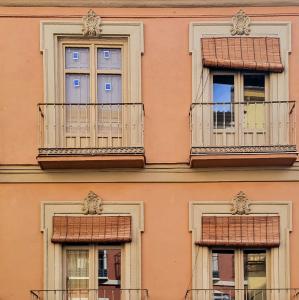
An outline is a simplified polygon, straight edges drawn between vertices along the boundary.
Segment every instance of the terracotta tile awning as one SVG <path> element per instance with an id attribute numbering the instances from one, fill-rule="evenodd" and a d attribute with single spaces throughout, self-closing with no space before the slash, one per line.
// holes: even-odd
<path id="1" fill-rule="evenodd" d="M 204 246 L 223 246 L 246 247 L 277 247 L 280 243 L 280 221 L 279 216 L 230 216 L 226 217 L 218 216 L 202 216 L 202 236 L 201 241 L 197 241 L 196 244 Z"/>
<path id="2" fill-rule="evenodd" d="M 84 243 L 88 242 L 105 243 L 122 243 L 131 241 L 131 216 L 83 216 L 79 217 L 71 216 L 53 216 L 53 229 L 52 242 L 57 243 Z"/>
<path id="3" fill-rule="evenodd" d="M 203 66 L 207 67 L 231 69 L 242 69 L 260 71 L 267 71 L 280 73 L 285 69 L 281 61 L 280 48 L 280 39 L 272 37 L 243 37 L 239 38 L 233 37 L 218 37 L 216 38 L 201 38 L 202 46 L 202 54 Z"/>

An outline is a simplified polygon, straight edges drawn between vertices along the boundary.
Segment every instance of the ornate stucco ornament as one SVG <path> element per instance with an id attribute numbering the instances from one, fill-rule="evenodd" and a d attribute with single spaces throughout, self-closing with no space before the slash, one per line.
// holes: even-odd
<path id="1" fill-rule="evenodd" d="M 239 10 L 239 12 L 235 15 L 233 16 L 232 20 L 232 24 L 231 33 L 233 36 L 236 35 L 249 35 L 250 33 L 250 20 L 249 16 L 247 16 L 245 12 L 241 10 Z"/>
<path id="2" fill-rule="evenodd" d="M 233 199 L 231 211 L 233 215 L 237 214 L 238 215 L 247 215 L 249 214 L 251 210 L 249 206 L 250 206 L 249 201 L 246 195 L 243 191 L 240 191 Z"/>
<path id="3" fill-rule="evenodd" d="M 88 214 L 95 215 L 101 214 L 103 210 L 103 205 L 102 200 L 98 195 L 91 191 L 90 191 L 87 196 L 84 200 L 82 210 L 84 214 Z"/>
<path id="4" fill-rule="evenodd" d="M 83 17 L 83 25 L 82 32 L 84 36 L 91 37 L 99 37 L 101 33 L 102 29 L 101 28 L 101 18 L 91 9 L 90 9 L 87 14 L 87 15 Z"/>

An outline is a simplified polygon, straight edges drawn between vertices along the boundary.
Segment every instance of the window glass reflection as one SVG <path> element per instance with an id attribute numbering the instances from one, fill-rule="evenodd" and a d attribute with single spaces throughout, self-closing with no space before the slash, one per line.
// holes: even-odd
<path id="1" fill-rule="evenodd" d="M 245 116 L 244 121 L 246 128 L 252 130 L 260 130 L 265 129 L 266 123 L 266 118 L 265 95 L 265 74 L 244 74 L 244 112 Z"/>
<path id="2" fill-rule="evenodd" d="M 235 300 L 235 294 L 234 290 L 235 286 L 235 256 L 233 250 L 212 250 L 212 259 L 211 264 L 212 268 L 213 288 L 213 300 Z"/>
<path id="3" fill-rule="evenodd" d="M 120 288 L 121 284 L 121 249 L 102 249 L 98 251 L 98 299 L 116 300 L 120 300 L 121 298 Z"/>
<path id="4" fill-rule="evenodd" d="M 248 102 L 248 101 L 252 102 L 263 101 L 265 100 L 265 75 L 263 74 L 244 74 L 244 101 Z"/>
<path id="5" fill-rule="evenodd" d="M 244 250 L 244 288 L 249 290 L 247 292 L 247 298 L 245 299 L 265 300 L 267 299 L 265 290 L 267 286 L 266 283 L 266 250 L 253 251 L 255 250 Z"/>
<path id="6" fill-rule="evenodd" d="M 214 128 L 221 128 L 232 127 L 234 124 L 234 114 L 233 110 L 234 92 L 234 75 L 213 75 L 213 110 Z"/>

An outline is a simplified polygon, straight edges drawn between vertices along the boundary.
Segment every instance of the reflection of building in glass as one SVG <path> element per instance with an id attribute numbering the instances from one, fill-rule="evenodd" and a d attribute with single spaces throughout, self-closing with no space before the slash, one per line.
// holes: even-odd
<path id="1" fill-rule="evenodd" d="M 234 263 L 235 256 L 233 250 L 213 250 L 212 255 L 212 259 L 213 281 L 213 288 L 214 300 L 222 299 L 227 300 L 234 299 L 234 291 L 231 290 L 235 288 L 235 261 Z"/>
<path id="2" fill-rule="evenodd" d="M 233 108 L 234 96 L 234 75 L 213 75 L 213 112 L 214 110 L 213 118 L 214 128 L 224 128 L 233 126 L 234 118 Z"/>
<path id="3" fill-rule="evenodd" d="M 235 288 L 240 289 L 246 289 L 243 293 L 245 295 L 240 295 L 243 299 L 266 300 L 266 294 L 264 290 L 267 287 L 266 282 L 266 252 L 263 250 L 213 250 L 211 260 L 213 283 L 213 290 L 214 300 L 222 299 L 229 300 L 237 298 Z M 240 270 L 242 259 L 243 256 L 243 276 L 234 270 Z"/>
<path id="4" fill-rule="evenodd" d="M 120 292 L 121 276 L 120 272 L 121 266 L 121 249 L 106 249 L 104 250 L 100 250 L 98 254 L 99 255 L 98 284 L 99 291 L 98 292 L 99 299 L 103 298 L 104 299 L 108 298 L 109 299 L 118 300 L 121 296 Z"/>

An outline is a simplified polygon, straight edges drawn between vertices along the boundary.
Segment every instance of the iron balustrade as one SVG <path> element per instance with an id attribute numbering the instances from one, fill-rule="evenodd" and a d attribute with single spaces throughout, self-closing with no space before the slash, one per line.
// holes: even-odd
<path id="1" fill-rule="evenodd" d="M 290 152 L 296 152 L 296 132 L 295 101 L 244 101 L 242 102 L 220 102 L 192 103 L 190 111 L 190 118 L 192 134 L 192 151 L 197 152 Z"/>
<path id="2" fill-rule="evenodd" d="M 149 294 L 147 289 L 121 289 L 117 288 L 113 287 L 102 287 L 98 289 L 87 289 L 49 290 L 30 290 L 31 300 L 149 300 Z"/>
<path id="3" fill-rule="evenodd" d="M 279 289 L 236 289 L 225 287 L 218 286 L 213 289 L 193 289 L 187 290 L 185 296 L 185 300 L 299 300 L 299 288 L 293 288 L 287 289 L 283 288 Z"/>
<path id="4" fill-rule="evenodd" d="M 127 153 L 138 154 L 143 151 L 143 145 L 144 109 L 142 103 L 87 103 L 83 104 L 79 103 L 43 103 L 38 105 L 39 131 L 39 154 L 50 154 L 101 154 L 101 149 L 106 153 Z"/>

